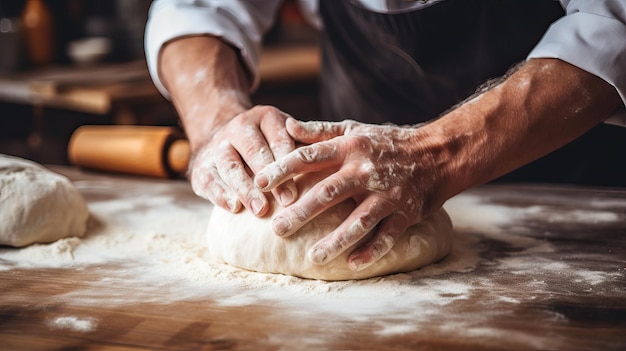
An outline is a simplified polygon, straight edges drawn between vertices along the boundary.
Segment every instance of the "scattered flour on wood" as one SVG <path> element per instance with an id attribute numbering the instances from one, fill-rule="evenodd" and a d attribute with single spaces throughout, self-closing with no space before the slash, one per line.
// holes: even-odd
<path id="1" fill-rule="evenodd" d="M 49 327 L 52 329 L 65 329 L 67 330 L 85 333 L 91 332 L 95 330 L 97 326 L 97 320 L 91 317 L 87 318 L 83 318 L 72 316 L 59 316 L 49 322 Z"/>
<path id="2" fill-rule="evenodd" d="M 554 248 L 544 240 L 526 236 L 527 230 L 518 220 L 538 214 L 539 207 L 513 208 L 484 203 L 476 196 L 460 195 L 445 203 L 456 230 L 452 252 L 442 261 L 413 272 L 357 281 L 328 282 L 303 279 L 276 274 L 264 274 L 242 270 L 227 265 L 209 264 L 204 260 L 205 232 L 211 209 L 207 202 L 200 201 L 181 204 L 166 186 L 151 188 L 148 195 L 144 189 L 123 188 L 123 199 L 105 198 L 111 184 L 83 180 L 75 184 L 84 192 L 103 196 L 102 200 L 88 202 L 92 218 L 87 236 L 83 238 L 69 238 L 45 245 L 34 245 L 21 249 L 0 249 L 0 270 L 42 268 L 70 269 L 94 272 L 94 277 L 84 287 L 57 297 L 73 305 L 123 305 L 135 303 L 166 303 L 184 300 L 210 300 L 218 306 L 240 306 L 269 304 L 279 307 L 298 318 L 310 313 L 334 316 L 356 322 L 373 323 L 379 336 L 399 335 L 414 332 L 419 326 L 438 329 L 455 328 L 481 336 L 497 332 L 492 330 L 471 329 L 467 316 L 455 315 L 452 307 L 468 299 L 482 299 L 491 304 L 518 304 L 552 288 L 544 275 L 557 272 L 577 284 L 597 286 L 613 277 L 605 272 L 574 269 L 564 262 L 536 259 L 553 252 Z M 87 332 L 97 327 L 97 320 L 60 317 L 51 322 L 51 326 Z M 594 222 L 616 220 L 605 212 L 579 212 L 554 220 Z M 489 260 L 482 259 L 484 240 L 500 243 L 512 249 L 509 253 Z M 519 285 L 496 291 L 493 279 L 503 279 L 510 274 L 524 277 Z M 473 315 L 471 324 L 475 326 L 501 312 L 491 305 Z M 494 271 L 505 271 L 505 275 L 495 273 L 489 276 L 467 274 L 486 264 Z M 395 321 L 387 322 L 380 316 L 393 316 Z M 134 292 L 120 291 L 119 287 L 129 287 Z M 524 255 L 534 255 L 531 261 Z M 535 295 L 527 294 L 530 288 Z"/>

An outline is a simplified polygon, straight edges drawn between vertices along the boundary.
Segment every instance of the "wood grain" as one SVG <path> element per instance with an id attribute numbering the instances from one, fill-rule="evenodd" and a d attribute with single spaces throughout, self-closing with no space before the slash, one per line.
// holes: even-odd
<path id="1" fill-rule="evenodd" d="M 0 249 L 0 262 L 6 269 L 0 270 L 0 348 L 10 350 L 494 350 L 625 350 L 626 344 L 626 189 L 614 189 L 512 184 L 483 186 L 462 194 L 450 216 L 460 224 L 459 208 L 477 212 L 471 223 L 481 223 L 477 210 L 493 208 L 493 218 L 486 212 L 485 221 L 494 221 L 498 214 L 510 210 L 514 218 L 500 227 L 508 232 L 496 233 L 470 226 L 457 227 L 458 236 L 477 238 L 472 244 L 480 248 L 480 257 L 471 270 L 415 276 L 419 279 L 397 279 L 398 284 L 408 284 L 423 292 L 438 284 L 457 284 L 472 288 L 463 297 L 452 291 L 445 293 L 451 302 L 440 306 L 412 304 L 407 297 L 361 296 L 350 304 L 365 311 L 376 300 L 389 299 L 391 313 L 373 312 L 369 314 L 332 313 L 323 307 L 324 296 L 290 305 L 261 298 L 252 287 L 245 296 L 260 297 L 246 304 L 224 304 L 224 296 L 240 296 L 238 291 L 200 294 L 195 297 L 175 299 L 165 298 L 169 291 L 186 291 L 185 283 L 173 278 L 150 287 L 132 282 L 126 272 L 139 268 L 134 260 L 50 268 L 22 267 L 9 256 L 13 249 Z M 201 208 L 204 200 L 198 199 L 184 182 L 103 175 L 61 167 L 55 169 L 77 180 L 91 181 L 101 188 L 80 188 L 90 204 L 130 199 L 141 193 L 160 197 L 164 188 L 176 197 L 182 207 Z M 56 318 L 70 316 L 94 323 L 86 330 L 62 328 L 52 323 Z M 537 241 L 533 249 L 521 250 L 505 237 L 509 233 L 519 240 Z M 126 215 L 139 217 L 146 214 L 146 208 L 132 210 Z M 403 314 L 403 310 L 420 317 L 420 309 L 427 315 L 411 321 Z M 118 296 L 127 299 L 127 303 L 109 301 Z M 286 299 L 292 293 L 285 289 Z M 118 185 L 109 189 L 106 184 Z"/>

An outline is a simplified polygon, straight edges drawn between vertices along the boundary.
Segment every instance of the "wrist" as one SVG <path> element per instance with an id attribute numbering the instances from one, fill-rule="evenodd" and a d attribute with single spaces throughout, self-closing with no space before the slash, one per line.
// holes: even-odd
<path id="1" fill-rule="evenodd" d="M 554 59 L 536 59 L 526 63 L 504 80 L 436 120 L 419 129 L 421 147 L 433 158 L 437 176 L 442 180 L 438 183 L 446 197 L 450 197 L 474 186 L 483 184 L 537 159 L 575 139 L 605 118 L 619 104 L 619 98 L 614 88 L 600 79 L 567 63 Z"/>
<path id="2" fill-rule="evenodd" d="M 198 36 L 178 39 L 165 45 L 161 52 L 159 62 L 159 74 L 166 88 L 170 93 L 174 105 L 185 129 L 193 152 L 208 142 L 219 128 L 240 113 L 250 108 L 251 104 L 249 94 L 250 85 L 246 72 L 239 60 L 237 51 L 216 37 Z"/>
<path id="3" fill-rule="evenodd" d="M 462 146 L 465 142 L 457 139 L 458 135 L 450 134 L 438 120 L 420 126 L 415 129 L 415 133 L 412 139 L 412 154 L 420 172 L 428 172 L 430 176 L 431 181 L 429 185 L 432 189 L 431 193 L 435 198 L 428 199 L 427 203 L 435 204 L 436 206 L 441 205 L 449 198 L 460 192 L 456 187 L 459 183 L 459 179 L 455 179 L 463 174 L 455 172 L 458 167 L 458 159 Z M 418 177 L 423 177 L 423 175 L 418 175 Z"/>
<path id="4" fill-rule="evenodd" d="M 222 89 L 213 93 L 205 99 L 197 97 L 191 107 L 185 111 L 180 111 L 179 114 L 184 125 L 192 152 L 208 143 L 219 130 L 236 116 L 244 112 L 250 108 L 251 104 L 247 95 L 238 91 Z"/>

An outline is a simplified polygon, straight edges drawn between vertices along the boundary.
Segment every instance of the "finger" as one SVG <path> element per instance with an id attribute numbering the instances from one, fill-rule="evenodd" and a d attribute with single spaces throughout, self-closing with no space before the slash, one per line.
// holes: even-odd
<path id="1" fill-rule="evenodd" d="M 255 174 L 264 167 L 277 159 L 277 158 L 287 154 L 295 148 L 295 143 L 286 131 L 284 125 L 287 115 L 274 107 L 266 106 L 258 106 L 243 114 L 240 118 L 244 119 L 259 120 L 259 127 L 255 124 L 246 124 L 237 131 L 237 137 L 233 138 L 232 143 L 245 163 L 250 169 Z M 283 206 L 292 203 L 297 196 L 297 189 L 294 182 L 291 181 L 282 186 L 272 190 L 273 195 Z"/>
<path id="2" fill-rule="evenodd" d="M 208 199 L 214 204 L 235 213 L 241 210 L 242 205 L 237 196 L 221 178 L 214 163 L 209 166 L 201 166 L 198 170 L 193 172 L 192 177 L 193 181 L 192 186 L 194 193 L 201 197 Z"/>
<path id="3" fill-rule="evenodd" d="M 361 188 L 358 182 L 354 178 L 342 176 L 340 173 L 335 173 L 318 183 L 308 191 L 295 203 L 275 215 L 272 222 L 274 233 L 280 236 L 290 236 L 319 214 L 331 207 L 349 198 Z"/>
<path id="4" fill-rule="evenodd" d="M 237 135 L 231 138 L 230 142 L 241 158 L 250 169 L 255 173 L 259 171 L 268 164 L 274 161 L 274 157 L 271 149 L 261 131 L 256 125 L 252 124 L 241 125 L 237 131 Z"/>
<path id="5" fill-rule="evenodd" d="M 277 159 L 286 155 L 295 149 L 295 143 L 292 137 L 287 132 L 285 128 L 285 120 L 289 118 L 294 119 L 276 109 L 271 109 L 261 121 L 260 128 L 268 143 L 273 155 Z"/>
<path id="6" fill-rule="evenodd" d="M 405 232 L 409 225 L 407 216 L 395 213 L 389 216 L 382 221 L 374 237 L 361 247 L 359 248 L 348 257 L 348 266 L 354 271 L 360 271 L 370 266 L 379 260 L 389 252 L 398 240 L 401 235 Z"/>
<path id="7" fill-rule="evenodd" d="M 288 154 L 295 149 L 295 142 L 292 137 L 288 134 L 284 126 L 285 120 L 289 115 L 283 113 L 276 109 L 272 109 L 269 116 L 261 120 L 261 132 L 265 135 L 273 156 L 272 160 L 263 164 L 263 167 L 272 162 Z M 272 192 L 281 205 L 286 206 L 292 203 L 296 200 L 298 193 L 296 183 L 291 179 L 273 189 Z M 260 169 L 255 169 L 256 174 Z"/>
<path id="8" fill-rule="evenodd" d="M 282 183 L 298 174 L 307 173 L 318 171 L 341 163 L 343 159 L 343 153 L 335 141 L 327 141 L 301 147 L 295 150 L 278 160 L 268 165 L 257 174 L 254 181 L 257 187 L 265 191 L 272 189 Z"/>
<path id="9" fill-rule="evenodd" d="M 390 214 L 391 208 L 373 196 L 364 200 L 335 230 L 325 237 L 320 240 L 309 249 L 308 254 L 309 259 L 314 263 L 322 265 L 334 259 L 363 238 L 374 229 L 381 220 Z"/>
<path id="10" fill-rule="evenodd" d="M 216 164 L 219 175 L 224 182 L 236 193 L 238 198 L 243 204 L 248 209 L 257 216 L 261 216 L 265 214 L 269 208 L 267 201 L 263 193 L 256 188 L 253 183 L 251 177 L 248 173 L 239 154 L 231 144 L 227 142 L 223 142 L 218 147 L 218 158 Z"/>
<path id="11" fill-rule="evenodd" d="M 353 127 L 357 122 L 351 120 L 347 120 L 339 122 L 317 121 L 299 121 L 293 118 L 288 118 L 286 122 L 287 131 L 297 141 L 308 144 L 328 140 L 338 136 L 344 135 L 346 131 Z"/>

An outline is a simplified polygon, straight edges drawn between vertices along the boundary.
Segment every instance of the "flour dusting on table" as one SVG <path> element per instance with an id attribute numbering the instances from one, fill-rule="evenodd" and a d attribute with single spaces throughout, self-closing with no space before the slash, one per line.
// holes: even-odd
<path id="1" fill-rule="evenodd" d="M 109 196 L 112 184 L 100 181 L 79 181 L 75 183 L 87 198 L 92 216 L 89 232 L 85 238 L 69 238 L 45 245 L 34 245 L 21 249 L 0 249 L 0 269 L 63 269 L 86 272 L 90 279 L 82 283 L 81 288 L 55 297 L 59 302 L 79 306 L 94 304 L 119 305 L 148 302 L 165 304 L 177 301 L 211 300 L 217 306 L 271 305 L 282 309 L 282 317 L 304 318 L 311 314 L 329 315 L 329 324 L 335 319 L 365 324 L 382 338 L 425 330 L 437 334 L 457 330 L 460 338 L 510 338 L 521 345 L 545 348 L 558 348 L 560 342 L 547 336 L 533 336 L 532 341 L 519 332 L 506 329 L 497 330 L 481 327 L 484 321 L 505 318 L 503 307 L 520 305 L 524 302 L 554 294 L 568 295 L 571 291 L 601 290 L 607 281 L 624 278 L 624 267 L 604 271 L 583 269 L 574 261 L 554 260 L 554 245 L 544 238 L 528 235 L 530 226 L 537 220 L 565 221 L 581 225 L 624 220 L 600 207 L 595 211 L 577 211 L 566 215 L 541 217 L 551 209 L 539 206 L 512 208 L 488 202 L 470 194 L 460 195 L 447 202 L 445 206 L 451 217 L 456 231 L 452 253 L 442 261 L 413 272 L 359 281 L 328 282 L 309 280 L 275 274 L 255 273 L 224 265 L 210 264 L 203 259 L 206 226 L 212 207 L 204 200 L 180 201 L 172 195 L 172 185 L 151 184 L 149 190 L 115 184 L 122 199 Z M 84 331 L 97 327 L 97 321 L 60 316 L 49 325 Z M 477 301 L 460 315 L 456 314 L 470 298 Z M 119 287 L 132 288 L 132 294 L 120 292 Z M 16 303 L 26 303 L 18 296 L 12 296 Z M 468 274 L 482 268 L 485 274 Z M 547 318 L 563 318 L 557 312 Z"/>
<path id="2" fill-rule="evenodd" d="M 92 318 L 82 318 L 74 316 L 61 316 L 56 318 L 49 323 L 50 327 L 54 329 L 67 329 L 73 331 L 85 333 L 91 332 L 95 329 L 97 325 L 97 321 Z"/>

